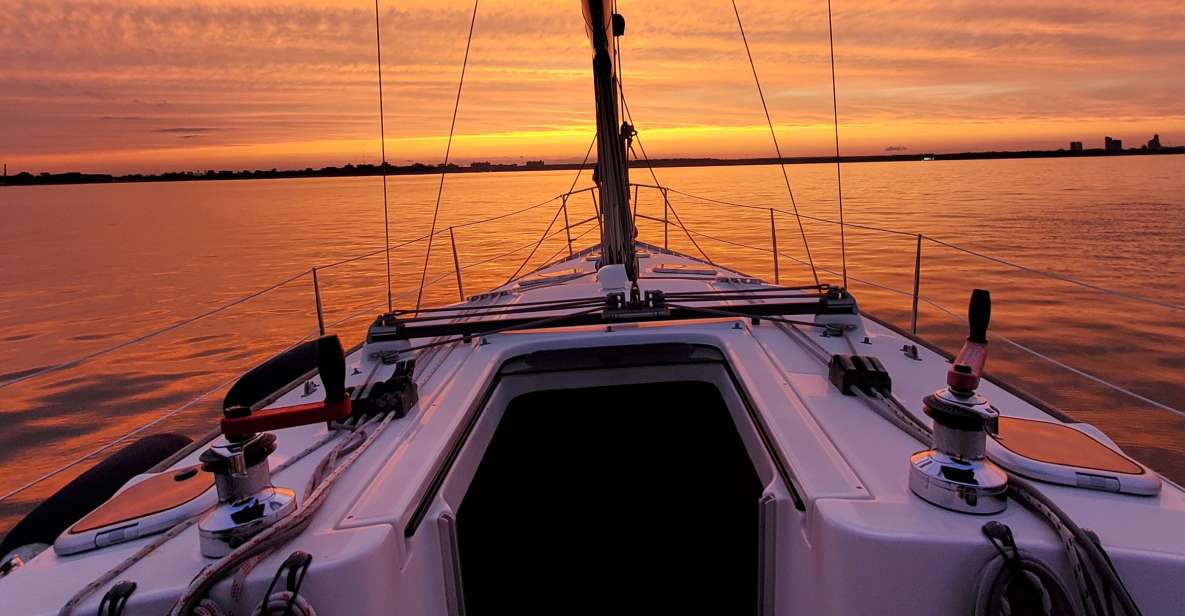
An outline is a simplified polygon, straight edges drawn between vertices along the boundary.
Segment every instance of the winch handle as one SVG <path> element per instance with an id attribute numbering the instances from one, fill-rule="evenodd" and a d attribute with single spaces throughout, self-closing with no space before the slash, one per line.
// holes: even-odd
<path id="1" fill-rule="evenodd" d="M 237 407 L 225 409 L 221 424 L 221 432 L 229 437 L 241 437 L 260 432 L 343 419 L 351 414 L 351 402 L 345 391 L 346 368 L 344 352 L 339 339 L 335 334 L 317 339 L 317 364 L 325 394 L 324 401 L 277 408 L 252 411 L 249 407 Z"/>
<path id="2" fill-rule="evenodd" d="M 947 373 L 947 385 L 954 390 L 964 392 L 973 392 L 977 389 L 982 378 L 987 356 L 987 340 L 986 336 L 991 314 L 991 299 L 989 290 L 975 289 L 971 294 L 968 311 L 969 335 L 959 353 Z"/>

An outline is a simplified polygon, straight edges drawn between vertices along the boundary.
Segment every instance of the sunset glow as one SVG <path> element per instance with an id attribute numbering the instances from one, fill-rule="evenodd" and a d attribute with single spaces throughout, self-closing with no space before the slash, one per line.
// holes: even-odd
<path id="1" fill-rule="evenodd" d="M 369 1 L 263 1 L 94 0 L 86 3 L 18 2 L 0 15 L 0 159 L 13 170 L 124 172 L 219 168 L 284 168 L 378 161 L 373 6 Z M 1158 132 L 1164 145 L 1185 144 L 1185 5 L 1175 1 L 1117 3 L 1098 0 L 1050 2 L 840 2 L 834 2 L 841 133 L 845 154 L 877 154 L 898 146 L 910 152 L 1066 147 L 1071 139 L 1098 148 L 1106 134 L 1136 146 Z M 580 160 L 593 133 L 590 60 L 577 1 L 482 1 L 457 127 L 454 161 Z M 771 156 L 772 152 L 732 11 L 727 0 L 668 2 L 620 0 L 628 26 L 622 42 L 626 97 L 649 156 Z M 388 159 L 395 164 L 441 161 L 472 3 L 452 0 L 427 3 L 382 1 Z M 833 147 L 825 2 L 738 0 L 785 155 L 825 154 Z"/>

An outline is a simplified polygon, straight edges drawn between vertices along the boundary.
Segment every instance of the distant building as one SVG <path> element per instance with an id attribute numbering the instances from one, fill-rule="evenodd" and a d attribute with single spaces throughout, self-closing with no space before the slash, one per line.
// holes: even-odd
<path id="1" fill-rule="evenodd" d="M 1070 152 L 1079 152 L 1083 151 L 1083 143 L 1079 141 L 1071 141 L 1070 144 Z"/>
<path id="2" fill-rule="evenodd" d="M 541 160 L 528 160 L 525 164 L 526 167 L 531 168 L 537 168 L 545 166 L 545 161 Z"/>
<path id="3" fill-rule="evenodd" d="M 1113 139 L 1108 136 L 1105 139 L 1105 151 L 1109 153 L 1122 153 L 1122 140 L 1118 139 Z"/>
<path id="4" fill-rule="evenodd" d="M 470 168 L 477 170 L 487 170 L 491 169 L 493 165 L 488 161 L 475 161 L 470 164 Z"/>
<path id="5" fill-rule="evenodd" d="M 1146 146 L 1148 150 L 1159 150 L 1163 147 L 1160 142 L 1158 133 L 1154 135 L 1148 142 Z"/>

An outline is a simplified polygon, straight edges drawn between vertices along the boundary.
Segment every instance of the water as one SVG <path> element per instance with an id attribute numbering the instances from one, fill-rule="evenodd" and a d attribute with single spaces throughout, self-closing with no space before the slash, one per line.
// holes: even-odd
<path id="1" fill-rule="evenodd" d="M 0 196 L 0 381 L 102 348 L 208 310 L 319 265 L 365 253 L 383 246 L 380 178 L 309 179 L 5 188 Z M 844 167 L 846 221 L 919 233 L 1034 267 L 1051 270 L 1106 287 L 1185 305 L 1185 156 L 857 164 Z M 307 275 L 256 299 L 100 359 L 1 389 L 0 494 L 177 407 L 313 331 L 316 323 L 311 279 Z M 989 287 L 994 299 L 992 331 L 1167 405 L 1185 409 L 1185 313 L 1081 288 L 984 260 L 927 241 L 923 245 L 921 294 L 962 314 L 971 288 Z M 463 224 L 544 201 L 570 188 L 571 172 L 454 175 L 447 178 L 438 227 L 453 226 L 466 294 L 500 284 L 518 268 L 557 211 L 558 201 L 478 227 Z M 1185 421 L 997 342 L 989 368 L 1073 415 L 1103 428 L 1130 453 L 1179 482 L 1185 479 Z M 851 286 L 865 310 L 908 328 L 911 298 L 857 280 L 907 291 L 912 287 L 916 237 L 849 229 L 846 238 Z M 725 208 L 672 193 L 670 202 L 688 228 L 715 237 L 693 236 L 709 258 L 772 280 L 769 211 Z M 352 345 L 385 301 L 385 265 L 382 254 L 318 272 L 328 323 L 355 317 L 331 328 Z M 689 194 L 790 210 L 776 166 L 656 169 L 660 182 Z M 392 177 L 391 244 L 423 236 L 430 225 L 438 177 Z M 810 165 L 790 168 L 801 213 L 826 218 L 836 216 L 834 166 Z M 414 305 L 425 250 L 422 241 L 392 251 L 393 288 L 398 306 Z M 450 238 L 444 233 L 434 244 L 424 301 L 429 305 L 457 299 Z M 799 229 L 792 217 L 777 215 L 782 282 L 809 282 Z M 838 272 L 841 266 L 837 226 L 807 221 L 803 225 L 818 267 Z M 197 436 L 213 426 L 223 390 L 156 427 Z M 957 348 L 966 329 L 941 311 L 922 303 L 919 333 L 948 348 Z M 88 464 L 0 503 L 0 530 Z M 563 232 L 552 231 L 524 270 L 567 251 Z M 643 188 L 639 199 L 641 215 L 662 218 L 661 197 Z M 568 203 L 572 224 L 593 215 L 587 193 Z M 640 219 L 641 239 L 662 244 L 662 224 Z M 578 248 L 597 239 L 591 223 L 572 230 Z M 699 254 L 684 234 L 670 229 L 671 248 Z M 634 170 L 633 181 L 651 183 L 648 172 Z"/>

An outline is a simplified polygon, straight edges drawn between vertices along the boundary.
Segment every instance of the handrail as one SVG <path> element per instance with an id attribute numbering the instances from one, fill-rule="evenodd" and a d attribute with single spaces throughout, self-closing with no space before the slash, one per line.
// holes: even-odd
<path id="1" fill-rule="evenodd" d="M 1185 306 L 1133 293 L 1115 290 L 1090 283 L 1068 276 L 1054 272 L 1033 268 L 988 255 L 929 236 L 923 236 L 926 240 L 964 253 L 1023 271 L 1058 280 L 1106 294 L 1151 304 L 1178 311 L 1185 311 Z"/>
<path id="2" fill-rule="evenodd" d="M 227 303 L 202 313 L 184 319 L 141 335 L 66 361 L 41 368 L 0 382 L 0 390 L 16 384 L 68 368 L 75 367 L 97 358 L 140 343 L 225 311 L 231 308 L 264 295 L 311 274 L 313 270 L 324 271 L 391 251 L 422 241 L 426 241 L 431 234 L 426 234 L 400 243 L 325 264 L 315 265 L 311 268 L 294 274 L 276 283 L 239 297 Z M 555 196 L 536 204 L 501 214 L 474 221 L 453 225 L 453 228 L 462 228 L 492 222 L 530 211 L 556 201 L 569 194 L 584 192 L 590 189 L 583 189 Z M 448 233 L 448 228 L 436 231 L 436 235 Z M 315 293 L 319 295 L 319 284 L 315 288 Z"/>
<path id="3" fill-rule="evenodd" d="M 232 384 L 244 375 L 250 367 L 179 406 L 92 450 L 0 496 L 0 503 L 90 459 L 99 454 L 191 408 L 203 400 Z M 333 328 L 381 308 L 385 301 L 368 303 L 359 310 L 352 312 L 343 318 L 328 324 L 325 328 Z M 525 245 L 508 252 L 465 266 L 461 270 L 478 266 L 523 250 L 531 245 Z M 279 353 L 285 352 L 310 339 L 313 335 L 311 332 Z M 451 274 L 445 273 L 428 282 L 425 287 L 433 286 Z M 393 296 L 399 299 L 407 298 L 418 289 L 413 289 Z"/>
<path id="4" fill-rule="evenodd" d="M 1 389 L 64 369 L 80 365 L 97 358 L 137 344 L 217 314 L 285 286 L 315 271 L 324 271 L 426 240 L 433 234 L 426 234 L 394 245 L 314 267 L 297 273 L 280 281 L 210 310 L 144 334 L 69 360 L 41 368 L 0 382 Z M 844 222 L 844 226 L 897 235 L 922 238 L 938 245 L 989 261 L 1098 292 L 1179 311 L 1185 311 L 1185 306 L 1133 293 L 1116 290 L 1055 272 L 1034 268 L 980 252 L 931 236 L 857 223 Z M 656 184 L 634 183 L 634 187 L 661 191 L 664 195 L 664 215 L 669 207 L 665 196 L 669 192 L 693 199 L 724 206 L 793 215 L 785 210 L 726 201 L 703 196 Z M 528 212 L 574 195 L 594 191 L 595 185 L 579 189 L 573 189 L 532 205 L 505 213 L 473 221 L 452 225 L 452 230 L 484 224 Z M 740 244 L 688 229 L 676 215 L 675 226 L 683 230 L 691 238 L 692 233 L 716 241 L 736 246 Z M 836 220 L 799 214 L 801 218 L 829 224 L 841 224 Z M 559 231 L 566 232 L 597 217 L 593 217 L 573 224 L 565 224 Z M 639 218 L 664 223 L 664 232 L 670 221 L 637 213 Z M 450 233 L 448 228 L 439 230 L 436 234 Z M 315 293 L 319 295 L 319 285 L 315 284 Z M 768 249 L 756 249 L 765 252 L 772 252 Z M 544 239 L 552 236 L 545 233 Z M 741 246 L 752 249 L 756 247 Z"/>
<path id="5" fill-rule="evenodd" d="M 238 373 L 209 390 L 170 411 L 163 414 L 146 423 L 141 425 L 109 442 L 78 457 L 0 496 L 0 502 L 4 501 L 95 456 L 185 411 L 211 395 L 230 385 L 241 377 L 246 372 Z M 280 353 L 286 352 L 311 338 L 313 334 L 308 334 Z"/>
<path id="6" fill-rule="evenodd" d="M 1185 417 L 1185 412 L 1161 402 L 1147 397 L 1081 369 L 1068 364 L 1042 353 L 1003 334 L 994 331 L 993 336 L 1016 348 L 1033 356 L 1067 370 L 1103 386 L 1157 408 Z M 849 279 L 863 284 L 908 297 L 915 297 L 951 317 L 965 323 L 966 319 L 931 298 L 853 276 L 849 275 Z M 686 232 L 737 247 L 763 252 L 773 252 L 769 249 L 728 240 L 689 229 L 684 229 Z M 804 266 L 809 264 L 794 256 L 778 252 L 778 256 L 788 258 Z M 815 265 L 820 270 L 839 277 L 839 272 Z"/>
<path id="7" fill-rule="evenodd" d="M 462 223 L 394 245 L 310 268 L 199 314 L 76 358 L 31 371 L 0 383 L 0 389 L 70 367 L 74 367 L 205 319 L 284 287 L 310 274 L 313 280 L 318 327 L 295 344 L 300 344 L 314 335 L 380 309 L 385 302 L 367 303 L 340 319 L 325 326 L 317 272 L 334 268 L 427 240 L 433 235 L 504 219 L 561 201 L 561 207 L 539 239 L 485 259 L 461 266 L 455 258 L 453 271 L 442 274 L 419 287 L 396 295 L 402 299 L 455 275 L 461 294 L 461 272 L 493 262 L 530 248 L 532 252 L 506 284 L 536 272 L 538 268 L 519 276 L 543 242 L 562 233 L 568 236 L 567 242 L 544 262 L 551 263 L 566 249 L 572 255 L 572 245 L 597 228 L 592 225 L 573 238 L 570 231 L 591 222 L 599 222 L 599 215 L 569 223 L 567 219 L 567 201 L 570 196 L 595 191 L 596 185 L 568 191 L 536 204 L 487 218 Z M 922 239 L 982 259 L 1098 292 L 1185 312 L 1185 306 L 1097 285 L 1055 272 L 1033 268 L 986 254 L 931 236 L 862 224 L 838 221 L 800 214 L 801 219 L 917 238 L 913 293 L 865 279 L 849 275 L 849 280 L 914 299 L 914 328 L 919 300 L 954 319 L 963 320 L 958 314 L 918 291 Z M 778 258 L 786 258 L 807 267 L 806 261 L 777 250 L 776 226 L 771 226 L 771 248 L 764 248 L 730 240 L 687 228 L 669 202 L 668 192 L 719 205 L 787 215 L 795 215 L 781 209 L 730 202 L 702 196 L 655 184 L 634 183 L 633 187 L 657 190 L 663 193 L 663 219 L 636 212 L 635 217 L 662 224 L 665 238 L 671 224 L 683 231 L 691 242 L 703 253 L 694 237 L 700 237 L 731 246 L 772 254 L 776 271 Z M 97 448 L 0 496 L 1 502 L 77 465 L 193 407 L 199 402 L 227 386 L 242 375 L 237 374 L 214 388 Z M 1156 408 L 1185 416 L 1185 412 L 1053 358 L 997 332 L 996 337 L 1021 351 Z M 565 217 L 563 227 L 552 230 L 561 211 Z M 838 272 L 818 266 L 821 271 L 838 276 Z M 676 218 L 671 222 L 668 212 Z"/>
<path id="8" fill-rule="evenodd" d="M 309 271 L 303 271 L 269 286 L 197 315 L 182 320 L 142 335 L 61 363 L 55 364 L 15 378 L 0 382 L 0 389 L 41 376 L 67 368 L 77 366 L 96 358 L 142 342 L 168 332 L 204 319 L 261 296 L 286 285 L 307 275 Z"/>
<path id="9" fill-rule="evenodd" d="M 1135 301 L 1143 302 L 1178 311 L 1185 311 L 1185 306 L 1129 292 L 1117 290 L 1087 282 L 1064 274 L 1035 268 L 983 253 L 928 235 L 856 223 L 845 222 L 842 226 L 910 237 L 922 236 L 926 240 L 942 246 L 1019 270 L 1068 283 L 1095 291 Z M 781 209 L 724 201 L 689 193 L 668 187 L 669 192 L 694 199 L 730 207 L 764 211 L 771 210 L 789 216 L 796 214 Z M 837 220 L 798 214 L 801 218 L 834 225 L 842 224 Z"/>

